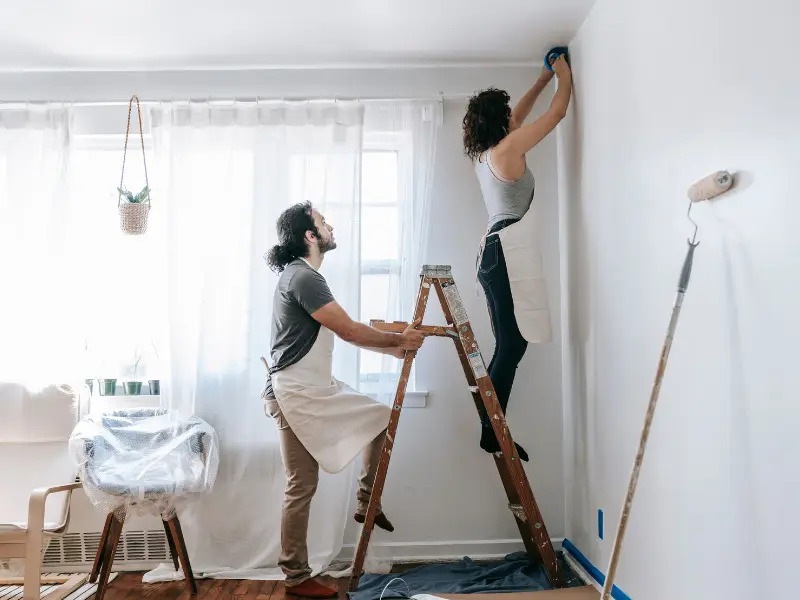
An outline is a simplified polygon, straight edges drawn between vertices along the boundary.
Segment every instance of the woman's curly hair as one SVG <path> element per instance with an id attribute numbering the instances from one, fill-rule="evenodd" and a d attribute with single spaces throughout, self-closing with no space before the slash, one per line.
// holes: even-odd
<path id="1" fill-rule="evenodd" d="M 494 88 L 489 88 L 478 93 L 469 100 L 467 111 L 463 119 L 463 139 L 465 154 L 473 160 L 498 143 L 508 134 L 511 116 L 510 97 L 507 92 Z"/>

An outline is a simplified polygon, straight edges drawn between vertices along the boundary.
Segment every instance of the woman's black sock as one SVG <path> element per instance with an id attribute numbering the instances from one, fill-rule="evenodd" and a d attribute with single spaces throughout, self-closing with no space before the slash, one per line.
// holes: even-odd
<path id="1" fill-rule="evenodd" d="M 500 447 L 495 435 L 491 427 L 483 426 L 482 431 L 480 445 L 481 448 L 488 453 L 493 453 L 500 452 Z M 522 461 L 528 462 L 529 458 L 527 452 L 519 444 L 515 442 L 516 449 L 519 456 Z"/>

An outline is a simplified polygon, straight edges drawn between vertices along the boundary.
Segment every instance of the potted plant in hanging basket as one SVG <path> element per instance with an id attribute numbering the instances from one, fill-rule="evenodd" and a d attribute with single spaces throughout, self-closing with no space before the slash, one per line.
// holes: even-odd
<path id="1" fill-rule="evenodd" d="M 147 226 L 147 220 L 150 207 L 149 186 L 146 185 L 138 194 L 134 194 L 124 188 L 119 187 L 120 200 L 118 204 L 121 228 L 125 233 L 135 235 L 145 233 Z"/>
<path id="2" fill-rule="evenodd" d="M 142 127 L 142 119 L 138 96 L 133 96 L 129 103 L 128 121 L 127 126 L 120 184 L 117 189 L 118 193 L 118 206 L 120 221 L 120 226 L 123 232 L 130 235 L 140 235 L 146 232 L 150 205 L 150 190 L 148 178 Z M 144 167 L 145 185 L 140 192 L 134 194 L 126 189 L 124 185 L 124 175 L 130 127 L 133 100 L 136 100 Z"/>

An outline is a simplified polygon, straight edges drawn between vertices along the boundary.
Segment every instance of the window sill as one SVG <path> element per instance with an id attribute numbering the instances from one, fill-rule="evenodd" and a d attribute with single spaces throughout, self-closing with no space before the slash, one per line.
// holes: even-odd
<path id="1" fill-rule="evenodd" d="M 403 404 L 403 408 L 425 408 L 427 404 L 428 391 L 407 391 L 404 398 Z M 378 401 L 378 393 L 367 393 L 365 394 L 374 400 Z M 394 394 L 392 394 L 392 402 L 393 400 Z"/>
<path id="2" fill-rule="evenodd" d="M 122 394 L 112 395 L 101 395 L 93 393 L 90 400 L 89 413 L 93 415 L 97 415 L 104 412 L 118 410 L 138 408 L 161 408 L 161 396 L 148 394 L 134 395 L 126 395 Z"/>

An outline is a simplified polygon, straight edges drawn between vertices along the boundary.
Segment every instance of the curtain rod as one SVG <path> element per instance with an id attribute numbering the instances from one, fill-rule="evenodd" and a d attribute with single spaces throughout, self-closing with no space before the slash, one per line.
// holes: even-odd
<path id="1" fill-rule="evenodd" d="M 166 102 L 186 103 L 193 102 L 206 102 L 210 104 L 233 104 L 238 102 L 249 103 L 311 103 L 334 102 L 380 103 L 387 102 L 464 100 L 473 96 L 474 92 L 454 94 L 442 94 L 426 96 L 392 97 L 319 97 L 294 98 L 285 96 L 279 97 L 260 97 L 200 98 L 140 99 L 140 105 L 155 105 Z M 67 101 L 57 100 L 5 101 L 0 100 L 0 109 L 23 108 L 29 105 L 43 105 L 52 104 L 76 107 L 127 106 L 131 99 L 126 100 L 71 100 Z"/>

